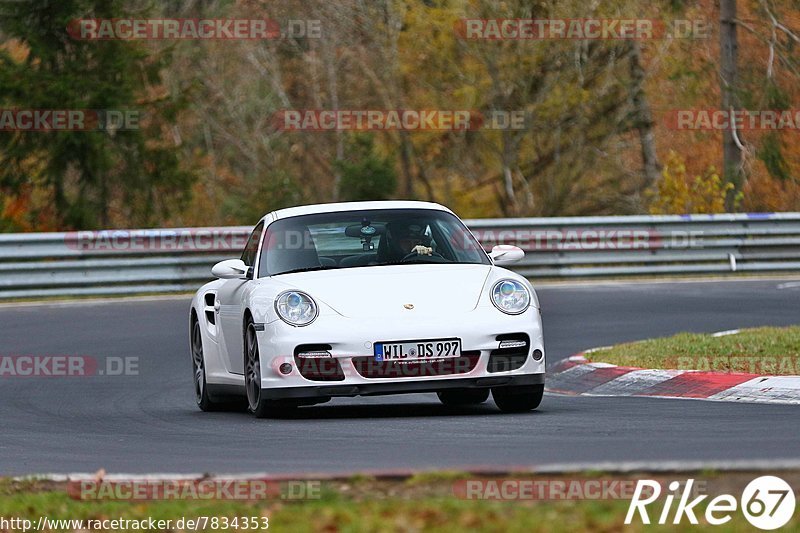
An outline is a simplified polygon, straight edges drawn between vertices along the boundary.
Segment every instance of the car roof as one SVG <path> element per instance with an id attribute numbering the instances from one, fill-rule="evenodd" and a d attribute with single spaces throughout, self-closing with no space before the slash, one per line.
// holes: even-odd
<path id="1" fill-rule="evenodd" d="M 439 204 L 431 202 L 398 200 L 399 201 L 373 201 L 351 202 L 328 203 L 299 206 L 281 209 L 273 212 L 265 216 L 265 219 L 269 220 L 271 215 L 273 216 L 272 220 L 302 215 L 322 213 L 355 211 L 368 210 L 397 209 L 426 209 L 444 211 L 452 213 L 449 209 Z"/>

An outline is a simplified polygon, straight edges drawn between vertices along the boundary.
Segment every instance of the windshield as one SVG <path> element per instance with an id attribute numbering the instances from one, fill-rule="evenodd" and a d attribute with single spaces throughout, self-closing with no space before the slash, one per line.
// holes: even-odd
<path id="1" fill-rule="evenodd" d="M 277 220 L 268 227 L 260 258 L 259 277 L 315 270 L 420 263 L 435 263 L 490 264 L 488 257 L 474 237 L 456 216 L 444 211 L 419 209 L 390 209 L 313 214 Z"/>

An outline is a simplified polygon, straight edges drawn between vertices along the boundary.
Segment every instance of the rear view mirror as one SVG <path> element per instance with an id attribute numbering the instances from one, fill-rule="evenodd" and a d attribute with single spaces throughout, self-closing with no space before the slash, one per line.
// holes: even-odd
<path id="1" fill-rule="evenodd" d="M 375 224 L 373 225 L 369 224 L 365 226 L 359 225 L 350 225 L 345 228 L 345 232 L 346 236 L 351 237 L 371 238 L 385 234 L 385 224 Z"/>

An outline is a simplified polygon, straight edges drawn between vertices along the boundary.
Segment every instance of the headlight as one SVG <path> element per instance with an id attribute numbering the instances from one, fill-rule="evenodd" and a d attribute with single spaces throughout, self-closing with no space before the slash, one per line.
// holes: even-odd
<path id="1" fill-rule="evenodd" d="M 280 318 L 290 325 L 297 326 L 304 326 L 310 324 L 317 317 L 318 311 L 317 305 L 309 295 L 299 291 L 287 291 L 280 294 L 277 298 L 275 304 L 276 311 Z"/>
<path id="2" fill-rule="evenodd" d="M 514 280 L 506 279 L 498 281 L 493 287 L 492 292 L 492 302 L 501 311 L 508 314 L 519 314 L 525 311 L 529 306 L 531 298 L 529 291 L 523 284 Z"/>

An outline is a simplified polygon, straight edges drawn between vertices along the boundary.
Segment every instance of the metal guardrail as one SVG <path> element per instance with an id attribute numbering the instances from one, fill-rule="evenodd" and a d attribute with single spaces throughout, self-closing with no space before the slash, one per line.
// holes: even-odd
<path id="1" fill-rule="evenodd" d="M 614 277 L 636 275 L 692 274 L 742 272 L 800 272 L 800 213 L 745 214 L 495 219 L 466 220 L 467 224 L 487 250 L 495 244 L 514 244 L 526 250 L 526 258 L 513 266 L 514 270 L 533 279 L 554 278 Z M 0 234 L 0 299 L 177 292 L 191 291 L 211 278 L 210 268 L 215 262 L 240 255 L 251 227 L 225 227 L 64 233 Z"/>

